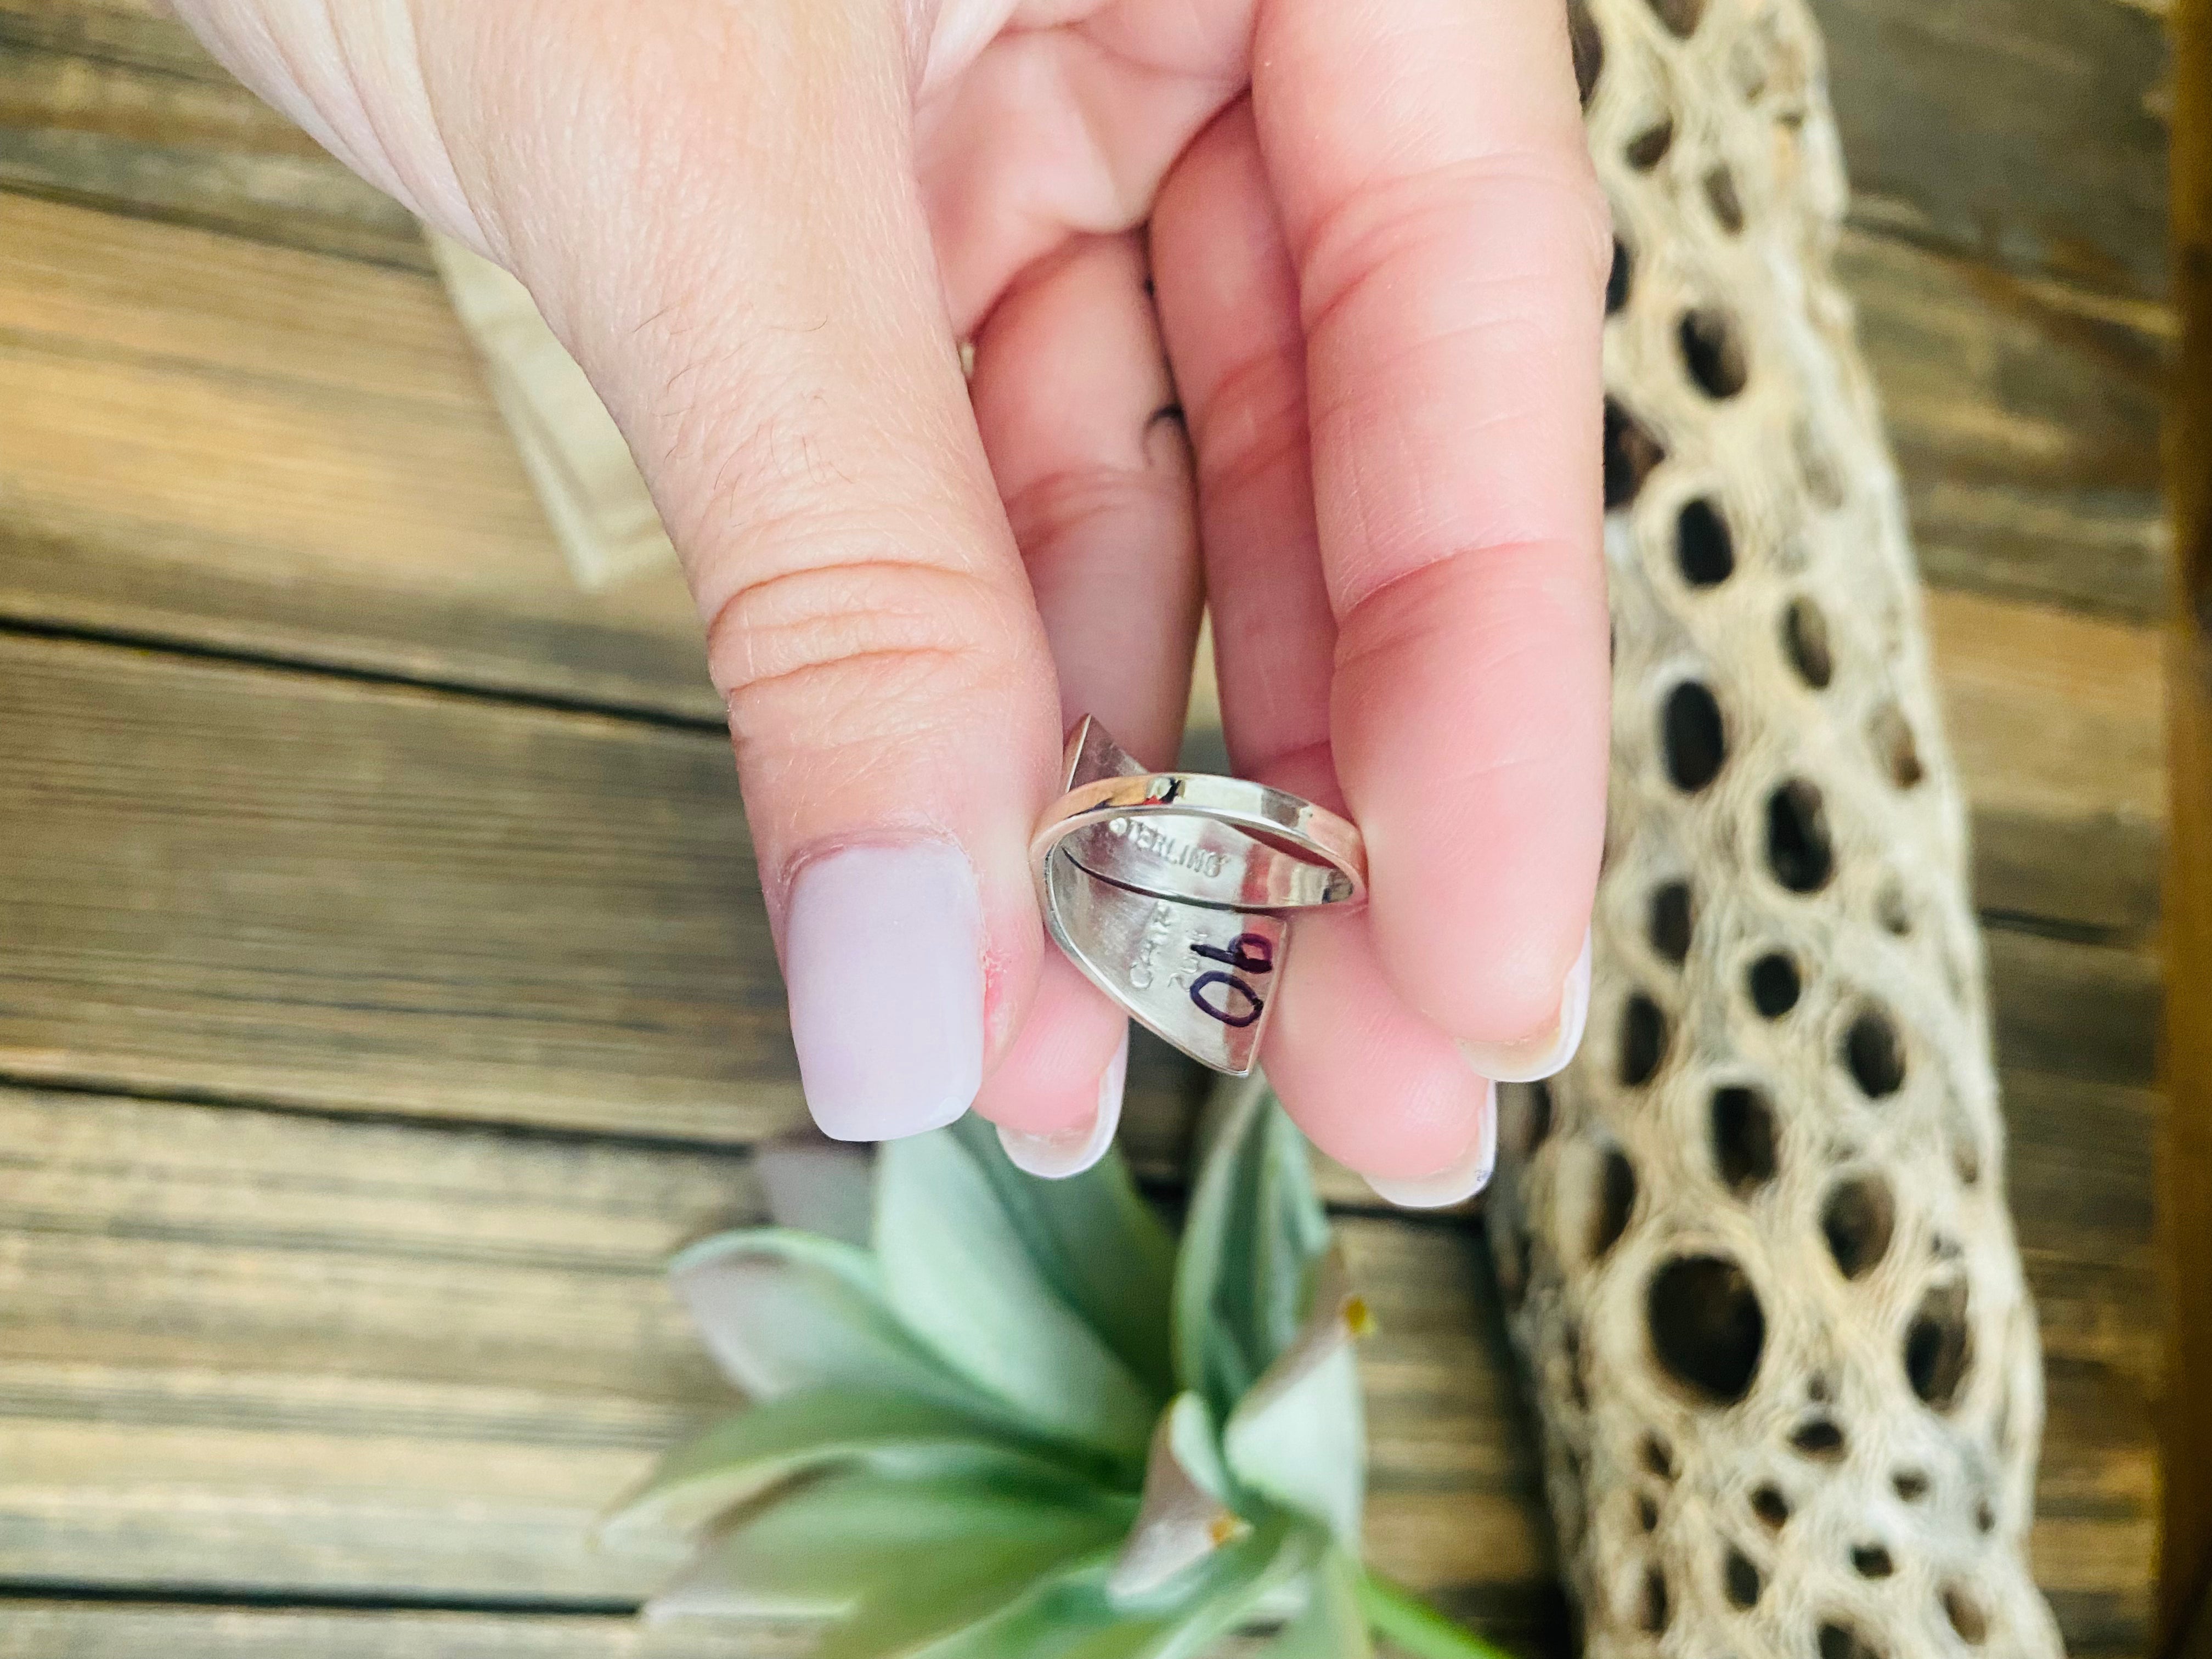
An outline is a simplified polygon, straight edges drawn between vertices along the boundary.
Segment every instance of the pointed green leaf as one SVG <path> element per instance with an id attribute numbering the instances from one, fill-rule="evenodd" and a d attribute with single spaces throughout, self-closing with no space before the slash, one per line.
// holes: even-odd
<path id="1" fill-rule="evenodd" d="M 854 1612 L 856 1626 L 844 1644 L 876 1641 L 878 1652 L 913 1646 L 914 1633 L 958 1629 L 1031 1589 L 1048 1569 L 1109 1546 L 1128 1523 L 1128 1500 L 1068 1483 L 1016 1482 L 975 1471 L 923 1477 L 860 1470 L 827 1476 L 766 1504 L 708 1545 L 683 1577 L 647 1605 L 654 1619 L 696 1613 L 783 1616 Z"/>
<path id="2" fill-rule="evenodd" d="M 1328 1244 L 1327 1221 L 1312 1188 L 1306 1142 L 1276 1105 L 1263 1080 L 1256 1078 L 1224 1085 L 1217 1096 L 1215 1125 L 1203 1158 L 1178 1261 L 1175 1292 L 1175 1363 L 1182 1386 L 1200 1391 L 1222 1419 L 1295 1337 L 1313 1265 Z"/>
<path id="3" fill-rule="evenodd" d="M 1231 1419 L 1224 1438 L 1229 1465 L 1241 1486 L 1322 1526 L 1350 1547 L 1358 1545 L 1364 1501 L 1364 1435 L 1356 1358 L 1349 1346 L 1325 1358 L 1282 1390 L 1264 1395 L 1258 1390 Z"/>
<path id="4" fill-rule="evenodd" d="M 1042 1272 L 978 1161 L 957 1135 L 942 1131 L 887 1144 L 878 1156 L 876 1252 L 890 1304 L 899 1318 L 948 1364 L 1051 1431 L 1133 1459 L 1142 1453 L 1159 1402 Z"/>
<path id="5" fill-rule="evenodd" d="M 1365 1452 L 1363 1402 L 1352 1341 L 1358 1309 L 1340 1252 L 1331 1248 L 1316 1268 L 1310 1310 L 1296 1336 L 1235 1408 L 1223 1432 L 1223 1449 L 1230 1473 L 1241 1486 L 1326 1528 L 1344 1549 L 1358 1553 L 1363 1505 Z"/>
<path id="6" fill-rule="evenodd" d="M 1357 1595 L 1358 1564 L 1340 1550 L 1330 1550 L 1309 1578 L 1309 1598 L 1305 1608 L 1285 1626 L 1274 1642 L 1264 1650 L 1263 1659 L 1371 1659 L 1374 1650 Z"/>
<path id="7" fill-rule="evenodd" d="M 910 1563 L 906 1583 L 877 1595 L 831 1632 L 816 1650 L 812 1659 L 943 1659 L 969 1652 L 995 1628 L 1021 1620 L 1030 1606 L 1048 1589 L 1056 1571 L 1081 1560 L 1072 1536 L 1010 1541 L 974 1555 Z"/>
<path id="8" fill-rule="evenodd" d="M 1171 1358 L 1171 1302 L 1175 1243 L 1154 1212 L 1137 1192 L 1118 1150 L 1112 1149 L 1089 1170 L 1063 1179 L 1042 1180 L 1018 1170 L 1006 1156 L 994 1127 L 970 1114 L 951 1129 L 984 1174 L 1004 1213 L 1060 1297 L 1097 1330 L 1132 1372 L 1161 1401 L 1175 1392 Z"/>
<path id="9" fill-rule="evenodd" d="M 1044 1449 L 1007 1439 L 976 1418 L 923 1398 L 858 1389 L 822 1389 L 793 1395 L 745 1410 L 669 1454 L 652 1476 L 610 1516 L 603 1529 L 611 1537 L 653 1528 L 689 1528 L 705 1524 L 771 1487 L 815 1469 L 852 1462 L 909 1476 L 995 1473 L 1007 1479 L 1066 1480 L 1072 1472 Z"/>
<path id="10" fill-rule="evenodd" d="M 873 1259 L 854 1246 L 801 1232 L 760 1228 L 721 1235 L 686 1249 L 672 1263 L 671 1279 L 724 1372 L 755 1400 L 769 1400 L 794 1390 L 829 1385 L 860 1387 L 910 1393 L 948 1403 L 982 1405 L 981 1395 L 901 1323 L 888 1304 Z"/>

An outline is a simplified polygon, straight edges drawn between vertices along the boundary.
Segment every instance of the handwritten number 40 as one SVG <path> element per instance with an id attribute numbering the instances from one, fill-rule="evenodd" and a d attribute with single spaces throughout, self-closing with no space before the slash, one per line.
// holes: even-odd
<path id="1" fill-rule="evenodd" d="M 1236 971 L 1210 970 L 1199 975 L 1190 985 L 1188 994 L 1195 1006 L 1210 1017 L 1231 1028 L 1241 1029 L 1253 1024 L 1264 1011 L 1264 1000 L 1243 975 L 1262 975 L 1273 972 L 1273 944 L 1261 934 L 1249 933 L 1238 935 L 1226 949 L 1200 943 L 1191 945 L 1194 956 L 1226 964 Z M 1219 986 L 1218 1003 L 1207 1000 L 1207 989 Z"/>

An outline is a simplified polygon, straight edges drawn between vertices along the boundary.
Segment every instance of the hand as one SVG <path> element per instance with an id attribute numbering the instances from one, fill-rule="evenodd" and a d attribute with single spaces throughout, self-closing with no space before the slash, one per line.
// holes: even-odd
<path id="1" fill-rule="evenodd" d="M 983 1110 L 1033 1167 L 1068 1169 L 1101 1151 L 1118 1115 L 1125 1023 L 1044 941 L 1024 860 L 1028 832 L 1051 796 L 1063 725 L 1087 711 L 1151 764 L 1175 753 L 1202 590 L 1211 605 L 1227 737 L 1237 769 L 1351 814 L 1366 833 L 1373 898 L 1364 915 L 1303 919 L 1262 1057 L 1284 1102 L 1320 1146 L 1405 1201 L 1448 1201 L 1480 1184 L 1495 1133 L 1489 1078 L 1541 1074 L 1572 1050 L 1587 994 L 1586 927 L 1602 834 L 1607 651 L 1599 550 L 1600 331 L 1609 237 L 1584 144 L 1559 0 L 185 0 L 180 9 L 216 52 L 351 167 L 521 276 L 622 425 L 684 562 L 732 730 L 811 1106 L 832 1134 L 889 1138 Z"/>

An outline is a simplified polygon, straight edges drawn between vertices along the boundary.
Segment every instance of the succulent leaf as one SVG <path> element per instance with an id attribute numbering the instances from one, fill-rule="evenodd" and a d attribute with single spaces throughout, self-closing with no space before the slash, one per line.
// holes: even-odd
<path id="1" fill-rule="evenodd" d="M 972 1626 L 928 1652 L 927 1659 L 1149 1659 L 1172 1632 L 1177 1620 L 1170 1614 L 1133 1620 L 1115 1608 L 1103 1593 L 1103 1565 L 1094 1563 L 1059 1575 L 1041 1583 L 1032 1594 L 991 1620 Z"/>
<path id="2" fill-rule="evenodd" d="M 1365 1322 L 1312 1187 L 1304 1141 L 1257 1081 L 1220 1094 L 1179 1255 L 1115 1156 L 1067 1182 L 1043 1182 L 1014 1170 L 988 1126 L 972 1122 L 883 1147 L 874 1162 L 872 1253 L 848 1243 L 870 1176 L 862 1160 L 794 1147 L 788 1169 L 763 1153 L 763 1182 L 844 1239 L 767 1228 L 711 1240 L 678 1257 L 674 1279 L 726 1372 L 763 1402 L 672 1455 L 607 1530 L 681 1526 L 714 1533 L 694 1565 L 647 1611 L 837 1617 L 819 1659 L 1197 1659 L 1243 1624 L 1289 1615 L 1271 1659 L 1373 1659 L 1364 1625 L 1374 1586 L 1357 1565 L 1365 1445 L 1352 1338 Z"/>
<path id="3" fill-rule="evenodd" d="M 984 1396 L 901 1323 L 886 1299 L 875 1261 L 866 1252 L 837 1241 L 798 1231 L 758 1229 L 719 1235 L 684 1251 L 672 1263 L 671 1279 L 721 1369 L 743 1390 L 760 1401 L 823 1385 L 853 1385 L 981 1407 Z"/>
<path id="4" fill-rule="evenodd" d="M 1002 1590 L 1006 1601 L 1026 1591 L 1046 1570 L 1111 1545 L 1129 1523 L 1131 1502 L 1075 1483 L 1012 1480 L 1005 1469 L 979 1466 L 924 1478 L 868 1468 L 830 1474 L 765 1503 L 718 1536 L 682 1577 L 647 1604 L 652 1618 L 695 1613 L 776 1615 L 842 1613 L 887 1597 L 935 1615 Z"/>
<path id="5" fill-rule="evenodd" d="M 1053 1594 L 1065 1570 L 1096 1570 L 1096 1555 L 1087 1561 L 1042 1561 L 1024 1576 L 1018 1565 L 1004 1577 L 993 1577 L 988 1571 L 924 1572 L 922 1586 L 892 1590 L 875 1598 L 833 1630 L 816 1650 L 812 1659 L 963 1659 L 971 1655 L 1028 1655 L 1033 1649 L 1006 1646 L 1008 1634 L 1036 1621 L 1036 1608 L 1054 1604 Z"/>
<path id="6" fill-rule="evenodd" d="M 1328 1244 L 1327 1220 L 1312 1188 L 1306 1143 L 1273 1101 L 1263 1079 L 1258 1078 L 1224 1086 L 1184 1232 L 1175 1283 L 1175 1359 L 1179 1381 L 1204 1395 L 1218 1419 L 1225 1419 L 1275 1358 L 1295 1340 L 1306 1307 L 1310 1273 Z"/>
<path id="7" fill-rule="evenodd" d="M 1032 1255 L 1024 1230 L 1010 1215 L 993 1180 L 959 1137 L 942 1132 L 890 1143 L 878 1154 L 875 1249 L 890 1304 L 902 1322 L 951 1365 L 1054 1432 L 1134 1460 L 1142 1455 L 1161 1401 L 1122 1360 Z"/>
<path id="8" fill-rule="evenodd" d="M 1339 1250 L 1332 1245 L 1318 1262 L 1306 1316 L 1296 1336 L 1235 1407 L 1223 1432 L 1223 1450 L 1229 1470 L 1240 1485 L 1327 1528 L 1340 1547 L 1357 1554 L 1364 1494 L 1364 1407 L 1352 1340 L 1363 1316 Z"/>
<path id="9" fill-rule="evenodd" d="M 1081 1477 L 1047 1448 L 1009 1438 L 983 1420 L 927 1399 L 883 1390 L 824 1389 L 782 1397 L 735 1415 L 670 1454 L 638 1491 L 624 1500 L 602 1527 L 605 1536 L 616 1537 L 652 1528 L 690 1528 L 707 1525 L 747 1500 L 801 1474 L 837 1464 L 860 1462 L 911 1478 L 954 1474 L 1052 1481 Z"/>
<path id="10" fill-rule="evenodd" d="M 1201 1396 L 1188 1392 L 1177 1397 L 1162 1418 L 1170 1455 L 1201 1488 L 1224 1504 L 1233 1502 L 1234 1484 L 1221 1452 L 1218 1425 Z"/>
<path id="11" fill-rule="evenodd" d="M 1252 1617 L 1266 1598 L 1310 1569 L 1320 1548 L 1317 1534 L 1277 1516 L 1207 1559 L 1181 1593 L 1153 1607 L 1136 1610 L 1115 1604 L 1101 1583 L 1072 1582 L 1032 1604 L 1027 1618 L 994 1632 L 1001 1644 L 959 1647 L 933 1659 L 1197 1659 Z"/>
<path id="12" fill-rule="evenodd" d="M 1310 1596 L 1304 1611 L 1286 1625 L 1273 1644 L 1264 1650 L 1263 1659 L 1372 1659 L 1373 1648 L 1358 1598 L 1357 1584 L 1359 1568 L 1353 1558 L 1332 1548 L 1309 1577 Z"/>
<path id="13" fill-rule="evenodd" d="M 1061 1300 L 1090 1324 L 1149 1392 L 1156 1406 L 1176 1392 L 1171 1352 L 1171 1308 L 1176 1243 L 1152 1209 L 1137 1192 L 1121 1158 L 1108 1156 L 1079 1175 L 1042 1181 L 1018 1170 L 1006 1157 L 993 1126 L 970 1115 L 945 1132 L 959 1143 L 987 1179 L 1003 1213 Z"/>
<path id="14" fill-rule="evenodd" d="M 1196 1659 L 1250 1619 L 1273 1593 L 1309 1574 L 1327 1543 L 1315 1529 L 1279 1515 L 1257 1524 L 1247 1536 L 1224 1548 L 1200 1567 L 1201 1588 L 1185 1600 L 1183 1617 L 1154 1649 L 1145 1650 L 1148 1659 Z"/>

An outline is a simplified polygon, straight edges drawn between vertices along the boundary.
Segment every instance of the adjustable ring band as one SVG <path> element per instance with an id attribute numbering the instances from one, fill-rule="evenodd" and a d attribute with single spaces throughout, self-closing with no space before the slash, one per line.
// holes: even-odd
<path id="1" fill-rule="evenodd" d="M 1206 774 L 1164 772 L 1103 778 L 1073 788 L 1048 811 L 1031 843 L 1032 861 L 1039 866 L 1059 848 L 1096 877 L 1147 896 L 1211 908 L 1273 913 L 1364 902 L 1366 885 L 1364 846 L 1358 830 L 1343 817 L 1286 792 L 1242 779 Z"/>
<path id="2" fill-rule="evenodd" d="M 1073 964 L 1148 1029 L 1212 1068 L 1240 1075 L 1252 1068 L 1272 998 L 1285 970 L 1291 916 L 1302 909 L 1357 906 L 1367 894 L 1364 846 L 1356 826 L 1297 795 L 1250 781 L 1207 774 L 1146 771 L 1087 717 L 1070 734 L 1062 776 L 1066 792 L 1046 813 L 1031 840 L 1031 860 L 1048 929 Z"/>

